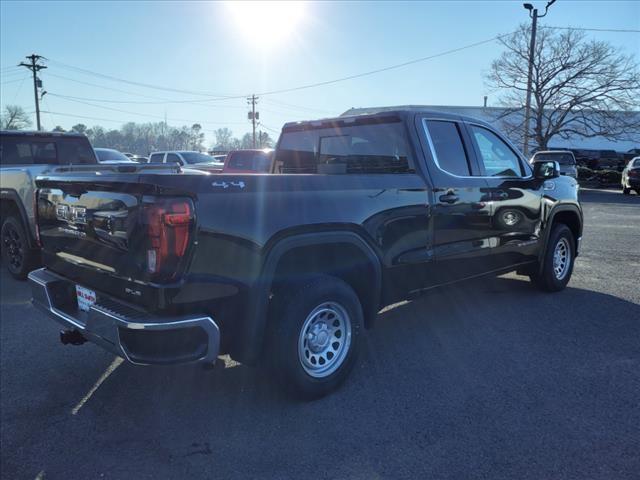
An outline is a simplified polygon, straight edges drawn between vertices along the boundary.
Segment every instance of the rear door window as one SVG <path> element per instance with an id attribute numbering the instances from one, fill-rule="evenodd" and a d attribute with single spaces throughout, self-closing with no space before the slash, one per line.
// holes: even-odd
<path id="1" fill-rule="evenodd" d="M 424 124 L 426 128 L 427 137 L 430 142 L 436 162 L 439 168 L 451 174 L 458 176 L 467 176 L 471 175 L 468 156 L 463 143 L 458 123 L 450 121 L 430 120 L 425 120 Z"/>

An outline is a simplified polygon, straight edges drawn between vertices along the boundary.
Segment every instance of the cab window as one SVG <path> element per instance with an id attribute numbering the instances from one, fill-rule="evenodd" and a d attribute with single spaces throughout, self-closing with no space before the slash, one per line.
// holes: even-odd
<path id="1" fill-rule="evenodd" d="M 525 176 L 524 168 L 517 154 L 501 139 L 490 130 L 477 125 L 469 125 L 472 137 L 475 142 L 478 152 L 480 161 L 484 168 L 485 176 L 510 177 L 520 177 Z"/>

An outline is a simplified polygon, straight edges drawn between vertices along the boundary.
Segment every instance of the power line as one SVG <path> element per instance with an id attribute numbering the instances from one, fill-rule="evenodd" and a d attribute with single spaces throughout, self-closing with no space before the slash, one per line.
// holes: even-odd
<path id="1" fill-rule="evenodd" d="M 262 123 L 258 124 L 263 128 L 272 132 L 273 133 L 280 134 L 281 132 L 281 131 L 268 126 Z"/>
<path id="2" fill-rule="evenodd" d="M 128 80 L 96 72 L 86 69 L 70 65 L 54 60 L 49 60 L 52 64 L 57 65 L 62 68 L 70 69 L 76 71 L 89 75 L 110 80 L 129 84 L 142 87 L 165 91 L 210 97 L 217 97 L 214 99 L 223 99 L 228 98 L 227 96 L 204 92 L 172 88 Z"/>
<path id="3" fill-rule="evenodd" d="M 19 82 L 23 82 L 27 77 L 28 79 L 28 75 L 14 80 L 6 81 L 7 82 L 2 82 L 1 85 L 5 85 Z"/>
<path id="4" fill-rule="evenodd" d="M 505 33 L 487 39 L 427 56 L 369 71 L 325 81 L 276 90 L 267 91 L 255 94 L 261 96 L 278 94 L 329 85 L 376 74 L 400 68 L 451 54 L 493 42 L 500 39 L 511 35 L 516 32 Z M 229 100 L 233 99 L 246 98 L 247 94 L 239 95 L 223 95 L 194 91 L 171 88 L 131 81 L 81 68 L 65 64 L 51 59 L 50 62 L 62 67 L 98 77 L 121 82 L 142 87 L 202 96 L 214 97 L 206 101 L 212 101 Z"/>
<path id="5" fill-rule="evenodd" d="M 447 55 L 492 42 L 511 35 L 517 32 L 510 32 L 510 33 L 498 35 L 488 39 L 438 53 L 401 63 L 361 73 L 326 81 L 284 89 L 264 92 L 259 93 L 259 95 L 272 95 L 282 93 L 286 93 L 299 90 L 318 87 L 363 77 L 396 69 Z"/>
<path id="6" fill-rule="evenodd" d="M 83 81 L 64 76 L 58 74 L 54 74 L 49 71 L 46 75 L 70 81 L 77 83 L 100 88 L 130 95 L 135 96 L 160 100 L 167 100 L 160 97 L 151 96 L 139 93 L 135 93 L 124 90 Z"/>
<path id="7" fill-rule="evenodd" d="M 191 119 L 168 118 L 168 119 L 163 116 L 146 114 L 108 107 L 78 100 L 71 99 L 64 96 L 52 93 L 49 93 L 50 96 L 73 102 L 107 110 L 134 115 L 146 118 L 150 118 L 162 120 L 170 120 L 174 122 L 180 122 L 195 123 L 217 125 L 244 125 L 244 122 L 207 122 L 195 121 Z"/>
<path id="8" fill-rule="evenodd" d="M 197 105 L 213 108 L 220 108 L 245 109 L 245 107 L 234 105 L 211 105 L 200 103 L 204 100 L 170 100 L 148 101 L 129 101 L 119 100 L 103 99 L 83 97 L 61 95 L 57 95 L 65 98 L 78 100 L 98 102 L 101 103 L 124 104 L 161 104 L 176 103 L 180 104 L 185 103 L 190 103 Z"/>
<path id="9" fill-rule="evenodd" d="M 630 29 L 617 29 L 595 28 L 571 27 L 547 26 L 540 27 L 543 28 L 565 30 L 591 31 L 600 32 L 626 33 L 640 33 L 640 30 Z"/>

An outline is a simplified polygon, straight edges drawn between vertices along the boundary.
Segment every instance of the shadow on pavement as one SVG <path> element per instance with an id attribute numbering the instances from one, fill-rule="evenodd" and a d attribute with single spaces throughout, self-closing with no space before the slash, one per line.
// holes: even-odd
<path id="1" fill-rule="evenodd" d="M 621 190 L 609 190 L 587 189 L 580 189 L 580 201 L 588 203 L 619 204 L 625 204 L 640 205 L 640 196 L 634 192 L 628 195 L 624 195 Z"/>
<path id="2" fill-rule="evenodd" d="M 35 319 L 37 329 L 30 339 L 20 338 L 25 318 L 3 319 L 3 348 L 9 345 L 7 337 L 19 338 L 15 351 L 3 352 L 3 468 L 17 477 L 33 477 L 43 468 L 49 478 L 98 478 L 106 471 L 111 478 L 300 478 L 319 471 L 322 478 L 558 478 L 558 465 L 578 479 L 599 471 L 601 477 L 631 478 L 640 463 L 637 456 L 640 385 L 640 306 L 613 296 L 571 287 L 557 294 L 540 293 L 520 276 L 481 279 L 435 290 L 380 314 L 376 328 L 366 333 L 360 361 L 344 386 L 332 395 L 308 404 L 285 397 L 263 369 L 219 364 L 212 372 L 196 367 L 137 367 L 126 364 L 118 365 L 76 412 L 71 412 L 113 362 L 113 358 L 90 343 L 78 348 L 56 345 L 55 330 L 42 318 Z M 24 296 L 17 288 L 10 299 L 19 303 Z M 16 406 L 8 397 L 24 391 Z M 18 372 L 30 361 L 34 363 L 24 376 Z M 616 471 L 606 471 L 606 465 L 615 465 Z"/>

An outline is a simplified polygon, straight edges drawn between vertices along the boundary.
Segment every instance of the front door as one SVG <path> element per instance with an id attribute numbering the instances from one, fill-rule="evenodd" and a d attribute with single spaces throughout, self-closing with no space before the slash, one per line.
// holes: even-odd
<path id="1" fill-rule="evenodd" d="M 466 127 L 478 160 L 479 166 L 488 186 L 488 195 L 491 201 L 491 235 L 496 239 L 491 262 L 497 268 L 505 268 L 536 260 L 539 248 L 542 214 L 542 196 L 544 183 L 535 179 L 529 166 L 508 143 L 495 132 L 483 125 L 468 123 Z"/>

